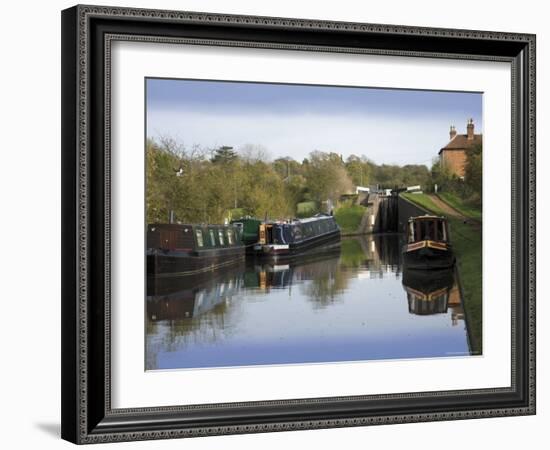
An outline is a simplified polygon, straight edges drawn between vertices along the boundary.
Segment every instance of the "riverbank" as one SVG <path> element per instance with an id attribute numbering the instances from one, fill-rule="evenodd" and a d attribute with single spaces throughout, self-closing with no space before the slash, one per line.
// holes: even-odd
<path id="1" fill-rule="evenodd" d="M 354 205 L 350 206 L 342 206 L 336 209 L 334 216 L 343 236 L 354 236 L 364 234 L 360 228 L 363 217 L 367 209 L 363 206 L 359 205 Z"/>
<path id="2" fill-rule="evenodd" d="M 443 215 L 448 217 L 450 228 L 451 240 L 457 259 L 457 263 L 464 300 L 464 307 L 467 317 L 470 334 L 470 343 L 473 354 L 482 354 L 482 239 L 481 212 L 472 210 L 464 205 L 461 206 L 459 198 L 454 198 L 454 204 L 449 206 L 460 212 L 461 216 L 454 216 L 447 213 L 427 194 L 404 194 L 400 195 L 405 199 L 437 215 Z M 444 198 L 439 197 L 442 202 Z"/>

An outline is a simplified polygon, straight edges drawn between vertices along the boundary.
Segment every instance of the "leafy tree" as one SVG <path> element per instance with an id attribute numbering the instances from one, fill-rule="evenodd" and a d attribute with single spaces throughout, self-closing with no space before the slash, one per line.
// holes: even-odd
<path id="1" fill-rule="evenodd" d="M 364 157 L 361 158 L 355 155 L 352 155 L 347 158 L 345 166 L 348 173 L 352 181 L 355 186 L 366 186 L 370 183 L 371 166 L 368 162 L 368 160 Z"/>
<path id="2" fill-rule="evenodd" d="M 306 171 L 306 180 L 307 188 L 313 199 L 320 202 L 328 200 L 336 202 L 342 194 L 351 192 L 353 188 L 353 184 L 339 155 L 334 153 L 326 153 L 318 151 L 313 151 L 310 155 Z"/>
<path id="3" fill-rule="evenodd" d="M 400 167 L 396 165 L 377 165 L 364 156 L 351 156 L 344 162 L 338 153 L 315 151 L 301 162 L 288 157 L 270 160 L 266 149 L 261 146 L 248 144 L 240 148 L 238 152 L 227 146 L 211 150 L 197 146 L 187 147 L 172 138 L 163 138 L 156 141 L 148 140 L 146 144 L 146 196 L 147 218 L 148 223 L 167 221 L 170 210 L 175 212 L 177 221 L 184 223 L 220 223 L 229 217 L 230 211 L 237 210 L 256 217 L 286 218 L 296 215 L 296 205 L 308 202 L 319 205 L 328 200 L 336 205 L 342 194 L 351 193 L 357 185 L 379 184 L 383 187 L 390 188 L 415 184 L 429 184 L 430 174 L 426 166 L 410 165 Z M 477 159 L 473 159 L 469 166 L 466 184 L 474 186 L 476 170 L 480 173 L 481 155 Z M 432 182 L 446 177 L 434 164 L 431 176 Z M 475 169 L 477 163 L 480 169 Z"/>
<path id="4" fill-rule="evenodd" d="M 474 202 L 481 204 L 482 192 L 482 145 L 480 144 L 473 147 L 467 154 L 467 158 L 465 170 L 465 182 L 470 191 L 470 199 Z"/>

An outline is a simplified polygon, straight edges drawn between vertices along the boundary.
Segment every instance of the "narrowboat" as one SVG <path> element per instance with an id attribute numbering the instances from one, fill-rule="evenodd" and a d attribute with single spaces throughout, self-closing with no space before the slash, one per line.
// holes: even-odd
<path id="1" fill-rule="evenodd" d="M 238 236 L 238 229 L 233 225 L 163 224 L 149 224 L 147 231 L 147 276 L 164 277 L 193 275 L 214 270 L 224 266 L 235 264 L 243 260 L 245 256 L 245 248 Z"/>
<path id="2" fill-rule="evenodd" d="M 243 218 L 232 220 L 230 223 L 236 227 L 237 227 L 238 233 L 239 238 L 245 246 L 247 254 L 252 254 L 254 251 L 254 245 L 258 242 L 259 238 L 259 228 L 262 221 L 258 219 L 250 217 L 243 217 Z"/>
<path id="3" fill-rule="evenodd" d="M 259 241 L 254 247 L 256 256 L 273 260 L 290 259 L 315 252 L 322 252 L 340 245 L 341 235 L 340 230 L 333 216 L 323 214 L 319 214 L 310 218 L 259 224 Z"/>
<path id="4" fill-rule="evenodd" d="M 413 269 L 432 270 L 450 268 L 454 265 L 455 259 L 449 237 L 449 229 L 447 219 L 443 217 L 428 215 L 412 217 L 408 220 L 406 234 L 407 242 L 402 248 L 404 269 Z"/>

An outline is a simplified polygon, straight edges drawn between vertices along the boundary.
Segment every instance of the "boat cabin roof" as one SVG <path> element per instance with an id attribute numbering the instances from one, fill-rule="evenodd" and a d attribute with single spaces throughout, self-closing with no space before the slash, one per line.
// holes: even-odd
<path id="1" fill-rule="evenodd" d="M 447 218 L 443 216 L 439 216 L 427 214 L 426 215 L 420 216 L 410 217 L 407 221 L 412 222 L 420 220 L 436 220 L 447 221 Z"/>
<path id="2" fill-rule="evenodd" d="M 407 234 L 407 239 L 408 243 L 412 243 L 416 242 L 429 240 L 445 242 L 449 242 L 448 220 L 444 217 L 426 214 L 428 215 L 412 217 L 408 219 Z"/>
<path id="3" fill-rule="evenodd" d="M 307 218 L 295 220 L 292 222 L 299 223 L 305 223 L 317 221 L 319 220 L 334 219 L 334 217 L 329 215 L 317 215 L 319 216 L 315 216 Z"/>
<path id="4" fill-rule="evenodd" d="M 321 221 L 322 220 L 330 220 L 330 219 L 334 220 L 334 216 L 327 215 L 323 214 L 318 215 L 306 218 L 295 218 L 287 220 L 275 220 L 263 221 L 263 224 L 268 225 L 274 226 L 279 225 L 295 225 L 304 224 Z"/>
<path id="5" fill-rule="evenodd" d="M 202 249 L 224 247 L 237 247 L 242 245 L 240 231 L 238 226 L 231 224 L 177 224 L 155 223 L 148 225 L 148 237 L 147 235 L 148 248 L 181 249 Z"/>

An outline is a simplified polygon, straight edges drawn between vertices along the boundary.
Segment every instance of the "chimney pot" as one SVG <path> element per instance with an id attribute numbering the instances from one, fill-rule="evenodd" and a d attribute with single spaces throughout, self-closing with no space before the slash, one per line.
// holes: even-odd
<path id="1" fill-rule="evenodd" d="M 452 124 L 450 127 L 450 139 L 452 140 L 456 135 L 457 134 L 456 129 Z"/>
<path id="2" fill-rule="evenodd" d="M 467 139 L 469 140 L 473 140 L 474 138 L 474 123 L 472 118 L 470 118 L 467 124 Z"/>

